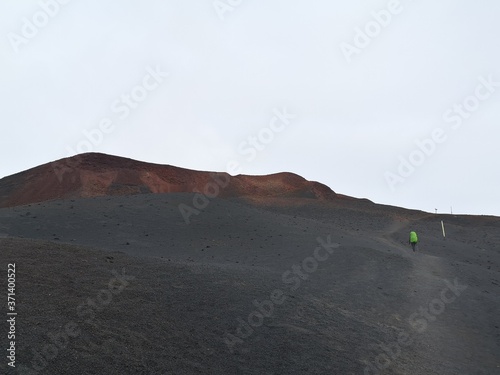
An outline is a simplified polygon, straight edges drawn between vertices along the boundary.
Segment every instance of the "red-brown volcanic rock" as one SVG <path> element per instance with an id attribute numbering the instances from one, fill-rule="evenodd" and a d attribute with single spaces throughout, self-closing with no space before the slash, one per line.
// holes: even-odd
<path id="1" fill-rule="evenodd" d="M 97 153 L 86 153 L 39 166 L 4 178 L 0 180 L 0 207 L 10 207 L 56 199 L 149 193 L 190 192 L 206 192 L 211 195 L 214 190 L 206 190 L 209 185 L 213 188 L 216 181 L 222 186 L 217 196 L 222 197 L 247 197 L 255 199 L 273 197 L 310 198 L 325 200 L 334 200 L 338 195 L 326 186 L 317 182 L 308 181 L 297 175 L 290 173 L 280 173 L 264 176 L 253 176 L 239 175 L 233 177 L 226 173 L 204 172 L 180 168 L 172 166 L 147 163 L 125 158 Z"/>

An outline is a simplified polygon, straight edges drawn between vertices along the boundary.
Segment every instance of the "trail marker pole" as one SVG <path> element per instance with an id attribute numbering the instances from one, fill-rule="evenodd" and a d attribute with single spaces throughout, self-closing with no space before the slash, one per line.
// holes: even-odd
<path id="1" fill-rule="evenodd" d="M 442 228 L 443 238 L 445 238 L 446 237 L 445 232 L 444 224 L 442 220 L 441 222 Z"/>

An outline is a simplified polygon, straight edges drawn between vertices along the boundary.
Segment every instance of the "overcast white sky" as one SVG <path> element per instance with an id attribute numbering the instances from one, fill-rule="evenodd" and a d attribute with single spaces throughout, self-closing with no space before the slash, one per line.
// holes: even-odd
<path id="1" fill-rule="evenodd" d="M 500 215 L 500 105 L 500 2 L 495 0 L 343 1 L 319 0 L 126 0 L 114 1 L 80 0 L 4 1 L 0 1 L 0 158 L 0 177 L 87 150 L 200 170 L 228 171 L 228 162 L 236 161 L 242 174 L 265 174 L 288 171 L 325 183 L 337 192 L 382 203 L 430 211 L 478 214 Z M 276 112 L 285 112 L 285 121 L 276 119 Z M 248 143 L 250 137 L 256 135 L 258 144 Z M 94 139 L 91 144 L 84 131 Z"/>

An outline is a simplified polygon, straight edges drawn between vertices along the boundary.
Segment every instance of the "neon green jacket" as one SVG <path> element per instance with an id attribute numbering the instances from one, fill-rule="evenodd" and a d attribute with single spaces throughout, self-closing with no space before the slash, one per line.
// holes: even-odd
<path id="1" fill-rule="evenodd" d="M 409 242 L 412 243 L 417 243 L 418 241 L 418 237 L 416 233 L 417 232 L 411 231 L 410 233 L 410 237 Z"/>

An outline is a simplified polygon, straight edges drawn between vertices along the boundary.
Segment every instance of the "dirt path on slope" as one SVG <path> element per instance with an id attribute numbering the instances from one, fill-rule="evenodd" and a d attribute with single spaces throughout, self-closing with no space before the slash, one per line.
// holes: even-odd
<path id="1" fill-rule="evenodd" d="M 394 359 L 386 371 L 391 374 L 390 368 L 396 373 L 403 370 L 405 374 L 448 374 L 451 368 L 455 367 L 456 373 L 468 373 L 453 363 L 454 358 L 468 355 L 466 346 L 460 344 L 462 339 L 456 323 L 457 305 L 450 301 L 456 297 L 447 286 L 447 281 L 452 282 L 461 275 L 452 274 L 442 258 L 419 251 L 413 252 L 409 244 L 402 241 L 413 226 L 414 222 L 407 220 L 395 220 L 387 227 L 385 232 L 380 232 L 376 241 L 381 245 L 390 249 L 397 254 L 409 260 L 413 266 L 410 274 L 401 280 L 407 292 L 409 303 L 401 312 L 403 321 L 403 329 L 411 338 L 412 344 L 407 347 L 401 347 L 400 357 Z M 444 300 L 442 290 L 449 290 L 444 295 Z"/>

